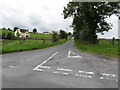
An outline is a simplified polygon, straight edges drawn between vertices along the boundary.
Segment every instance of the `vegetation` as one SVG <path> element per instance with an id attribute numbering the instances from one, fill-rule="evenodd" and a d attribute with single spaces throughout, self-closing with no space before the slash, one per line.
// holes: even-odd
<path id="1" fill-rule="evenodd" d="M 48 39 L 52 39 L 52 34 L 44 34 L 34 33 L 30 33 L 30 37 L 33 38 L 41 38 Z"/>
<path id="2" fill-rule="evenodd" d="M 52 37 L 53 42 L 57 42 L 59 39 L 58 33 L 54 31 L 53 30 L 52 34 L 53 32 Z"/>
<path id="3" fill-rule="evenodd" d="M 44 44 L 43 40 L 7 40 L 3 39 L 2 41 L 1 39 L 2 45 L 0 45 L 0 48 L 2 48 L 2 53 L 17 52 L 29 50 L 40 49 L 53 46 L 62 44 L 68 41 L 66 40 L 59 40 L 59 41 L 54 43 L 50 40 L 46 40 Z"/>
<path id="4" fill-rule="evenodd" d="M 96 33 L 100 33 L 103 34 L 103 31 L 107 31 L 111 28 L 111 24 L 106 21 L 105 19 L 109 17 L 114 14 L 118 15 L 119 13 L 119 2 L 69 2 L 67 5 L 67 7 L 64 7 L 63 14 L 65 19 L 69 17 L 73 17 L 73 21 L 72 26 L 74 30 L 74 33 L 75 39 L 78 39 L 82 41 L 88 41 L 90 43 L 94 44 L 98 43 L 97 37 Z"/>
<path id="5" fill-rule="evenodd" d="M 33 33 L 36 33 L 37 31 L 37 29 L 35 27 L 33 30 Z"/>
<path id="6" fill-rule="evenodd" d="M 4 29 L 0 29 L 0 37 L 1 35 L 0 43 L 1 41 L 0 49 L 3 51 L 1 52 L 0 53 L 5 53 L 16 52 L 29 50 L 40 49 L 53 46 L 62 44 L 68 41 L 64 39 L 58 41 L 59 37 L 59 36 L 55 31 L 55 34 L 51 35 L 53 34 L 42 34 L 34 33 L 30 33 L 31 38 L 32 38 L 34 39 L 22 40 L 13 40 L 15 39 L 14 35 L 14 31 L 12 31 Z M 33 38 L 38 38 L 42 39 L 43 38 L 44 40 L 37 40 Z M 45 40 L 46 39 L 52 39 L 50 40 Z M 70 41 L 70 37 L 68 37 L 69 39 Z M 52 40 L 53 37 L 53 41 Z M 54 41 L 54 43 L 52 42 Z"/>
<path id="7" fill-rule="evenodd" d="M 60 36 L 59 34 L 61 40 L 62 39 L 67 39 L 68 34 L 66 34 L 68 33 L 63 30 L 60 30 Z"/>
<path id="8" fill-rule="evenodd" d="M 14 32 L 18 29 L 20 29 L 18 27 L 14 27 Z"/>
<path id="9" fill-rule="evenodd" d="M 78 40 L 75 40 L 76 47 L 81 51 L 92 53 L 96 53 L 96 54 L 105 56 L 118 57 L 118 41 L 115 41 L 115 45 L 112 45 L 112 42 L 105 40 L 100 40 L 98 45 L 95 45 L 87 43 L 84 42 L 84 43 Z"/>

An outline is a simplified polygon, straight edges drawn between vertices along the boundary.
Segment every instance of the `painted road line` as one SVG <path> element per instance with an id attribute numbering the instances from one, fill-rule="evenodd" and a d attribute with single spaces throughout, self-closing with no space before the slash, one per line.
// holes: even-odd
<path id="1" fill-rule="evenodd" d="M 77 76 L 82 77 L 91 78 L 93 77 L 89 75 L 85 75 L 75 74 L 76 77 L 79 77 Z"/>
<path id="2" fill-rule="evenodd" d="M 38 68 L 50 69 L 52 67 L 45 66 L 41 66 Z"/>
<path id="3" fill-rule="evenodd" d="M 34 71 L 39 71 L 43 72 L 43 70 L 41 69 L 37 69 Z"/>
<path id="4" fill-rule="evenodd" d="M 57 68 L 57 70 L 64 71 L 69 71 L 69 72 L 73 70 L 61 68 Z"/>
<path id="5" fill-rule="evenodd" d="M 115 77 L 117 76 L 112 74 L 100 73 L 105 76 L 110 76 Z"/>
<path id="6" fill-rule="evenodd" d="M 73 52 L 69 51 L 68 53 L 68 57 L 66 58 L 83 58 L 81 56 L 77 55 Z M 77 56 L 70 56 L 71 53 L 75 55 Z"/>
<path id="7" fill-rule="evenodd" d="M 40 67 L 48 61 L 54 56 L 59 52 L 57 52 L 55 53 L 46 60 L 44 61 L 33 69 L 34 70 L 38 69 Z"/>
<path id="8" fill-rule="evenodd" d="M 117 64 L 119 63 L 115 61 L 109 61 L 105 59 L 102 60 L 105 62 Z"/>
<path id="9" fill-rule="evenodd" d="M 92 72 L 89 72 L 83 71 L 79 71 L 79 73 L 91 74 L 92 74 L 92 75 L 96 73 Z"/>
<path id="10" fill-rule="evenodd" d="M 61 73 L 57 71 L 53 71 L 53 73 L 58 74 L 56 73 Z"/>
<path id="11" fill-rule="evenodd" d="M 63 75 L 69 75 L 69 73 L 60 73 Z"/>

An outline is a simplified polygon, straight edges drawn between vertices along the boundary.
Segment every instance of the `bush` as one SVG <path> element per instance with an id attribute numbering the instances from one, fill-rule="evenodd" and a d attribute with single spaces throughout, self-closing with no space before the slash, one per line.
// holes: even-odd
<path id="1" fill-rule="evenodd" d="M 6 38 L 7 39 L 14 39 L 14 35 L 11 34 L 13 33 L 7 33 Z"/>
<path id="2" fill-rule="evenodd" d="M 2 33 L 2 39 L 5 39 L 6 38 L 6 34 L 4 33 Z"/>

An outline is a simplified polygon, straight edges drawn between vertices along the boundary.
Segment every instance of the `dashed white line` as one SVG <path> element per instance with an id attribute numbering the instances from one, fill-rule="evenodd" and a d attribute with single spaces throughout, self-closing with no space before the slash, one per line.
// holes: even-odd
<path id="1" fill-rule="evenodd" d="M 91 74 L 96 74 L 93 72 L 89 72 L 83 71 L 79 71 L 79 73 Z"/>
<path id="2" fill-rule="evenodd" d="M 112 74 L 100 73 L 105 76 L 110 76 L 115 77 L 117 76 Z"/>
<path id="3" fill-rule="evenodd" d="M 89 75 L 85 75 L 75 74 L 76 77 L 81 76 L 79 77 L 84 77 L 91 78 L 93 77 Z"/>
<path id="4" fill-rule="evenodd" d="M 73 70 L 61 68 L 57 68 L 57 70 L 65 71 L 69 71 L 69 72 Z"/>

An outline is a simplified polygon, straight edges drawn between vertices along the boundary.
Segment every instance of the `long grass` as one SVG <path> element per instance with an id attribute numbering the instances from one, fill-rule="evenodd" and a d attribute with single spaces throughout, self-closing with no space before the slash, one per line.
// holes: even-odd
<path id="1" fill-rule="evenodd" d="M 2 45 L 0 45 L 0 49 L 2 46 L 2 53 L 17 52 L 29 50 L 40 49 L 53 46 L 62 44 L 68 41 L 66 40 L 61 40 L 55 43 L 54 43 L 50 40 L 46 40 L 44 44 L 43 40 L 2 40 Z"/>
<path id="2" fill-rule="evenodd" d="M 92 53 L 104 56 L 117 57 L 118 57 L 118 41 L 115 41 L 115 45 L 112 45 L 112 43 L 108 41 L 104 40 L 100 40 L 99 43 L 100 44 L 95 45 L 89 44 L 85 44 L 77 40 L 75 40 L 76 47 L 81 51 Z"/>

